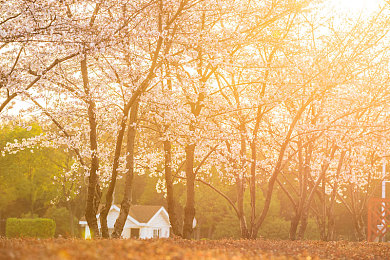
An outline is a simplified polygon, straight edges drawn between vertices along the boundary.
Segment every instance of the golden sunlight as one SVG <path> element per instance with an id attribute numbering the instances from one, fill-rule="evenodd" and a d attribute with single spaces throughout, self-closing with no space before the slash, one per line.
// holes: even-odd
<path id="1" fill-rule="evenodd" d="M 347 13 L 355 15 L 360 15 L 369 14 L 378 10 L 379 6 L 383 6 L 387 2 L 384 0 L 328 0 L 331 4 L 332 8 L 333 8 L 338 11 L 343 13 Z"/>

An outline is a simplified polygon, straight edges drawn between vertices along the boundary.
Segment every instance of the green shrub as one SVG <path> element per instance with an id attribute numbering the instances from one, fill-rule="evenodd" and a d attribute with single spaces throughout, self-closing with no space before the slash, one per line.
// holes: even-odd
<path id="1" fill-rule="evenodd" d="M 8 218 L 6 222 L 6 237 L 10 238 L 17 237 L 27 237 L 46 238 L 50 238 L 54 236 L 56 225 L 54 221 L 55 220 L 43 218 L 28 219 Z"/>

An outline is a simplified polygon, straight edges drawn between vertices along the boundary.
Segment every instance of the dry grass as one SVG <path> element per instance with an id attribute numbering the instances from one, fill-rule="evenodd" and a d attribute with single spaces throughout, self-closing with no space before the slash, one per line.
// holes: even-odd
<path id="1" fill-rule="evenodd" d="M 359 243 L 342 241 L 334 242 L 304 241 L 244 240 L 210 240 L 194 241 L 175 239 L 147 240 L 102 240 L 88 241 L 76 239 L 47 239 L 43 240 L 31 239 L 0 239 L 0 259 L 102 259 L 106 260 L 115 259 L 230 259 L 390 259 L 390 244 L 384 243 Z"/>

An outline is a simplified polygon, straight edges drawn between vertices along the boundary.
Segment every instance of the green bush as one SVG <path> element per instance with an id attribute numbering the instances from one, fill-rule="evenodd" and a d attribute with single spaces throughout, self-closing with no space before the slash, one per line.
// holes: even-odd
<path id="1" fill-rule="evenodd" d="M 10 238 L 17 237 L 26 237 L 45 238 L 49 238 L 53 237 L 55 232 L 56 226 L 55 222 L 51 219 L 41 218 L 30 219 L 26 218 L 24 219 L 12 218 L 8 218 L 6 222 L 6 237 Z"/>

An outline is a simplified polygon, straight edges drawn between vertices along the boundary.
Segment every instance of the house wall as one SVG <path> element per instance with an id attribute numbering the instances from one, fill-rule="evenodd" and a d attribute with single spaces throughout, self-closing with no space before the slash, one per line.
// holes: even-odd
<path id="1" fill-rule="evenodd" d="M 151 228 L 145 227 L 143 228 L 141 228 L 140 231 L 140 238 L 143 239 L 148 239 L 153 237 L 153 230 Z"/>
<path id="2" fill-rule="evenodd" d="M 169 233 L 170 229 L 166 227 L 143 227 L 145 228 L 141 228 L 140 233 L 140 238 L 145 239 L 155 238 L 153 236 L 155 228 L 156 229 L 160 229 L 160 233 L 159 237 L 162 238 L 167 238 L 169 237 Z"/>
<path id="3" fill-rule="evenodd" d="M 153 238 L 153 230 L 156 229 L 160 229 L 160 235 L 159 237 L 165 238 L 169 237 L 170 224 L 168 219 L 163 211 L 160 211 L 159 215 L 154 216 L 148 224 L 148 228 L 144 228 L 143 233 L 146 239 L 147 238 Z"/>
<path id="4" fill-rule="evenodd" d="M 166 227 L 162 228 L 160 236 L 162 238 L 169 238 L 170 234 L 170 229 L 169 227 Z"/>
<path id="5" fill-rule="evenodd" d="M 108 228 L 114 228 L 114 226 L 115 222 L 119 215 L 119 212 L 117 210 L 111 209 L 108 215 L 107 216 L 107 224 Z"/>
<path id="6" fill-rule="evenodd" d="M 123 228 L 122 237 L 125 238 L 130 238 L 130 228 L 124 228 L 126 227 Z"/>
<path id="7" fill-rule="evenodd" d="M 158 214 L 152 218 L 150 222 L 145 225 L 141 223 L 142 226 L 140 226 L 128 218 L 125 223 L 123 231 L 121 235 L 124 238 L 130 238 L 131 232 L 131 228 L 140 228 L 139 238 L 144 239 L 148 239 L 153 238 L 155 229 L 160 229 L 159 236 L 161 238 L 168 238 L 170 234 L 170 226 L 169 219 L 164 211 L 161 210 Z M 109 213 L 107 217 L 107 224 L 110 232 L 112 231 L 117 218 L 119 216 L 119 212 L 116 208 L 112 208 Z M 99 218 L 98 223 L 100 229 L 100 220 Z M 89 228 L 87 232 L 87 236 L 88 234 Z M 85 224 L 87 229 L 87 225 Z"/>
<path id="8" fill-rule="evenodd" d="M 115 209 L 111 209 L 108 215 L 107 216 L 107 225 L 109 229 L 113 229 L 117 218 L 118 218 L 120 212 Z M 133 228 L 139 228 L 139 226 L 133 222 L 128 219 L 127 219 L 121 235 L 124 238 L 130 238 L 130 229 Z M 100 219 L 99 222 L 100 224 Z M 100 228 L 100 225 L 99 226 Z"/>

